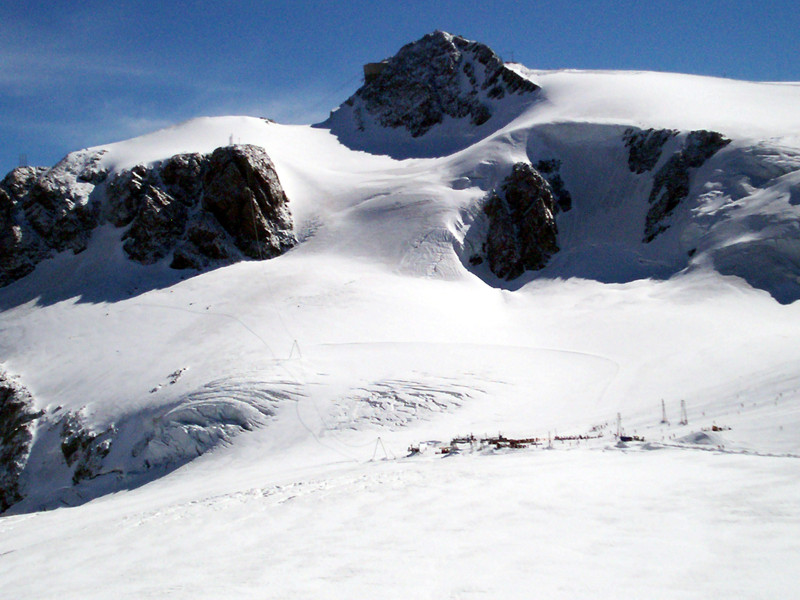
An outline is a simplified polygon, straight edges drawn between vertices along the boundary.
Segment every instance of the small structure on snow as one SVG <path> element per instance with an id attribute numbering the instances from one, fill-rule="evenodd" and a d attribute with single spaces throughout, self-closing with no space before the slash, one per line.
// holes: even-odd
<path id="1" fill-rule="evenodd" d="M 378 77 L 383 71 L 389 62 L 385 60 L 384 61 L 373 63 L 367 63 L 363 66 L 364 76 L 364 82 L 368 83 L 372 81 Z"/>

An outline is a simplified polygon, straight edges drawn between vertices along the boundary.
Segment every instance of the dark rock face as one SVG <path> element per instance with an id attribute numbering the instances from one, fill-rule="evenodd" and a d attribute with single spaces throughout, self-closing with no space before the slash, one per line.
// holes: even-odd
<path id="1" fill-rule="evenodd" d="M 118 227 L 131 225 L 124 236 L 123 247 L 129 257 L 144 264 L 150 264 L 165 257 L 169 253 L 184 229 L 188 214 L 188 207 L 175 199 L 170 193 L 170 187 L 161 185 L 158 169 L 149 170 L 140 165 L 118 175 L 109 184 L 107 191 L 110 222 Z"/>
<path id="2" fill-rule="evenodd" d="M 129 226 L 123 247 L 130 258 L 144 264 L 151 264 L 173 253 L 172 268 L 201 268 L 215 262 L 233 261 L 243 255 L 257 259 L 273 258 L 296 245 L 288 202 L 271 161 L 263 149 L 248 145 L 217 148 L 211 155 L 190 154 L 178 155 L 149 168 L 141 165 L 119 174 L 108 184 L 109 220 L 117 226 Z"/>
<path id="3" fill-rule="evenodd" d="M 625 131 L 623 137 L 629 152 L 628 163 L 630 171 L 637 174 L 641 174 L 652 170 L 658 162 L 661 156 L 663 147 L 669 139 L 677 135 L 677 130 L 657 130 L 653 129 L 641 130 L 630 128 Z"/>
<path id="4" fill-rule="evenodd" d="M 233 257 L 239 256 L 239 252 L 229 235 L 212 215 L 204 212 L 197 212 L 188 224 L 182 238 L 178 243 L 173 252 L 173 256 L 170 266 L 176 269 L 185 269 L 190 268 L 199 269 L 211 264 L 223 264 L 231 261 Z"/>
<path id="5" fill-rule="evenodd" d="M 50 255 L 51 250 L 27 225 L 22 204 L 36 180 L 47 169 L 30 167 L 20 167 L 10 172 L 0 183 L 0 286 L 5 285 L 30 273 L 41 259 Z"/>
<path id="6" fill-rule="evenodd" d="M 407 129 L 413 137 L 421 136 L 448 117 L 459 119 L 468 117 L 471 124 L 482 125 L 492 116 L 491 101 L 500 99 L 510 94 L 529 94 L 540 88 L 506 67 L 501 59 L 487 46 L 436 30 L 415 42 L 403 46 L 395 56 L 383 62 L 380 70 L 369 77 L 363 86 L 344 104 L 355 107 L 355 118 L 363 130 L 363 110 L 384 127 Z"/>
<path id="7" fill-rule="evenodd" d="M 21 201 L 25 217 L 32 228 L 50 248 L 56 251 L 71 250 L 76 253 L 85 250 L 92 229 L 96 226 L 98 218 L 96 207 L 89 202 L 89 195 L 94 187 L 87 180 L 102 178 L 102 174 L 94 169 L 97 157 L 92 157 L 87 164 L 76 165 L 76 160 L 85 159 L 85 153 L 76 153 L 68 156 L 54 167 L 37 177 L 27 194 Z"/>
<path id="8" fill-rule="evenodd" d="M 4 374 L 0 372 L 0 512 L 4 512 L 12 505 L 22 499 L 20 477 L 25 466 L 33 439 L 32 432 L 33 423 L 43 413 L 34 411 L 32 397 L 24 388 L 9 380 Z"/>
<path id="9" fill-rule="evenodd" d="M 649 198 L 650 208 L 646 217 L 644 242 L 649 242 L 668 228 L 662 221 L 689 195 L 691 171 L 700 167 L 712 156 L 732 141 L 716 132 L 700 130 L 690 132 L 687 136 L 682 149 L 673 154 L 654 176 L 653 185 Z"/>
<path id="10" fill-rule="evenodd" d="M 557 229 L 554 217 L 555 202 L 551 188 L 545 179 L 528 163 L 516 163 L 501 187 L 502 195 L 494 193 L 486 203 L 483 210 L 488 219 L 488 232 L 482 249 L 490 269 L 499 278 L 510 280 L 519 276 L 526 270 L 538 270 L 544 266 L 551 255 L 558 251 L 557 240 Z M 473 257 L 470 262 L 474 264 L 481 262 L 481 257 Z"/>
<path id="11" fill-rule="evenodd" d="M 84 480 L 92 479 L 102 474 L 101 472 L 103 460 L 109 454 L 115 432 L 113 428 L 100 434 L 88 430 L 78 415 L 70 413 L 62 421 L 61 436 L 61 450 L 68 467 L 73 468 L 72 483 L 77 484 Z"/>
<path id="12" fill-rule="evenodd" d="M 21 167 L 10 172 L 0 183 L 0 287 L 27 275 L 41 261 L 65 250 L 83 252 L 95 227 L 105 219 L 117 227 L 128 227 L 123 237 L 123 248 L 130 259 L 149 265 L 171 255 L 173 268 L 200 268 L 239 260 L 244 256 L 256 259 L 267 259 L 281 254 L 296 244 L 288 202 L 271 161 L 262 148 L 246 145 L 219 148 L 209 155 L 191 154 L 176 155 L 153 166 L 140 165 L 110 177 L 98 164 L 102 153 L 77 152 L 69 155 L 52 169 Z"/>
<path id="13" fill-rule="evenodd" d="M 203 207 L 213 214 L 225 230 L 233 236 L 237 247 L 250 258 L 270 258 L 281 254 L 295 243 L 291 230 L 292 226 L 291 219 L 287 206 L 288 201 L 279 181 L 273 165 L 264 151 L 253 146 L 236 146 L 229 148 L 218 148 L 210 157 L 204 181 Z"/>
<path id="14" fill-rule="evenodd" d="M 98 221 L 97 207 L 88 200 L 95 185 L 89 181 L 102 181 L 106 174 L 96 166 L 100 155 L 82 151 L 71 154 L 51 169 L 36 167 L 22 167 L 12 170 L 0 183 L 0 286 L 5 285 L 30 273 L 38 262 L 60 251 L 71 250 L 75 253 L 85 250 L 89 238 Z"/>
<path id="15" fill-rule="evenodd" d="M 547 160 L 541 160 L 536 164 L 535 168 L 547 181 L 555 198 L 554 213 L 567 212 L 572 209 L 572 197 L 570 193 L 566 188 L 563 180 L 560 175 L 561 161 L 556 159 L 551 159 Z"/>

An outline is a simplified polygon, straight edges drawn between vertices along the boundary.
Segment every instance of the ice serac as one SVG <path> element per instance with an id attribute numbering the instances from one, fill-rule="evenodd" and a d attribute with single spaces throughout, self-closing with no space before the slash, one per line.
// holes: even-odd
<path id="1" fill-rule="evenodd" d="M 484 216 L 488 221 L 481 254 L 470 256 L 470 261 L 473 265 L 481 263 L 485 258 L 492 273 L 502 279 L 510 280 L 519 277 L 524 271 L 541 269 L 552 254 L 558 252 L 557 237 L 558 232 L 554 216 L 556 204 L 550 185 L 529 163 L 516 163 L 501 187 L 501 193 L 493 192 L 483 206 Z"/>
<path id="2" fill-rule="evenodd" d="M 240 433 L 269 425 L 282 405 L 296 401 L 299 392 L 292 385 L 238 378 L 226 378 L 209 382 L 196 389 L 159 404 L 159 389 L 152 390 L 156 401 L 108 420 L 100 419 L 89 405 L 70 409 L 58 406 L 36 411 L 34 398 L 22 385 L 0 372 L 0 513 L 50 509 L 65 505 L 77 505 L 104 494 L 122 489 L 137 487 L 164 475 L 221 444 L 228 444 Z"/>
<path id="3" fill-rule="evenodd" d="M 460 127 L 479 127 L 493 120 L 503 99 L 509 96 L 533 99 L 539 86 L 507 67 L 499 56 L 486 45 L 440 31 L 436 31 L 412 43 L 403 46 L 396 55 L 377 64 L 379 68 L 371 70 L 361 88 L 334 112 L 324 124 L 347 143 L 368 143 L 372 129 L 379 128 L 405 130 L 413 138 L 419 138 L 449 118 L 461 121 Z"/>

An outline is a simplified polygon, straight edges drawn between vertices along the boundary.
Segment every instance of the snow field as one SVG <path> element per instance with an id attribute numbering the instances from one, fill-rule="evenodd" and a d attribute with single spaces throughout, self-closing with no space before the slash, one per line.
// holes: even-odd
<path id="1" fill-rule="evenodd" d="M 544 87 L 544 97 L 481 141 L 445 157 L 430 137 L 427 158 L 400 160 L 348 150 L 325 129 L 280 125 L 245 117 L 200 119 L 105 148 L 101 166 L 114 170 L 236 142 L 265 146 L 287 192 L 302 244 L 288 254 L 264 263 L 244 262 L 188 278 L 161 265 L 143 268 L 122 256 L 119 231 L 102 227 L 79 256 L 59 255 L 0 293 L 0 353 L 3 369 L 19 377 L 50 416 L 77 409 L 97 431 L 129 422 L 114 459 L 118 468 L 141 468 L 129 451 L 143 431 L 158 433 L 141 457 L 195 459 L 158 479 L 136 481 L 114 494 L 113 473 L 73 490 L 56 441 L 32 458 L 42 467 L 34 496 L 19 512 L 58 502 L 84 505 L 0 518 L 0 589 L 11 597 L 483 598 L 501 595 L 531 597 L 792 598 L 800 559 L 797 460 L 800 455 L 800 304 L 783 305 L 738 278 L 714 273 L 702 250 L 746 241 L 755 222 L 771 245 L 795 213 L 797 152 L 797 86 L 746 83 L 654 73 L 530 73 Z M 557 221 L 564 249 L 543 272 L 503 289 L 464 270 L 461 244 L 478 199 L 499 184 L 514 161 L 559 158 L 576 207 Z M 621 133 L 627 126 L 714 129 L 737 138 L 704 173 L 711 185 L 694 190 L 682 222 L 697 217 L 698 229 L 681 236 L 670 232 L 649 248 L 639 243 L 648 187 L 626 169 Z M 471 433 L 520 437 L 588 434 L 594 427 L 604 438 L 555 448 L 406 457 L 407 446 Z M 647 443 L 617 449 L 611 436 L 619 412 L 626 433 L 645 436 Z M 764 161 L 751 159 L 753 151 L 774 154 L 766 190 L 758 187 Z M 715 178 L 715 168 L 745 167 L 746 178 Z M 690 424 L 678 425 L 680 400 L 686 400 Z M 660 425 L 662 399 L 672 424 Z M 603 180 L 580 172 L 609 172 Z"/>
<path id="2" fill-rule="evenodd" d="M 312 475 L 184 502 L 168 500 L 172 486 L 158 485 L 156 491 L 121 494 L 75 508 L 3 519 L 0 570 L 5 586 L 22 596 L 76 598 L 171 596 L 175 597 L 299 598 L 304 597 L 458 598 L 527 593 L 558 598 L 585 596 L 612 598 L 646 589 L 656 598 L 700 598 L 724 595 L 740 598 L 792 597 L 799 563 L 797 494 L 796 459 L 752 457 L 669 449 L 639 452 L 582 448 L 570 450 L 530 450 L 504 454 L 425 458 L 318 468 Z"/>

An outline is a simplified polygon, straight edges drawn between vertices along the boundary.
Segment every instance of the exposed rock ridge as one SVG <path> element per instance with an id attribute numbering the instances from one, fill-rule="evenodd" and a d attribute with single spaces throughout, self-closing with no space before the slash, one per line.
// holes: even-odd
<path id="1" fill-rule="evenodd" d="M 281 254 L 296 244 L 288 202 L 272 162 L 262 148 L 248 144 L 217 148 L 212 154 L 180 154 L 154 165 L 139 165 L 110 177 L 99 165 L 102 152 L 83 151 L 72 153 L 51 169 L 36 167 L 22 167 L 12 170 L 0 183 L 0 287 L 29 274 L 39 262 L 61 251 L 71 250 L 75 253 L 85 250 L 94 228 L 106 221 L 118 227 L 126 227 L 123 248 L 130 259 L 149 265 L 171 255 L 173 268 L 199 268 L 232 262 L 241 258 L 266 259 Z"/>
<path id="2" fill-rule="evenodd" d="M 641 174 L 652 170 L 658 162 L 661 156 L 663 148 L 667 141 L 678 134 L 678 130 L 669 130 L 665 129 L 659 130 L 654 129 L 640 130 L 629 128 L 624 132 L 623 137 L 629 152 L 628 163 L 630 171 L 637 174 Z"/>
<path id="3" fill-rule="evenodd" d="M 509 280 L 517 278 L 526 270 L 537 270 L 543 268 L 550 256 L 559 250 L 557 243 L 557 228 L 554 217 L 555 201 L 552 190 L 546 179 L 528 163 L 516 163 L 501 187 L 501 193 L 493 192 L 483 206 L 483 213 L 488 219 L 488 229 L 482 247 L 482 255 L 474 255 L 469 259 L 473 265 L 482 263 L 485 256 L 490 270 L 499 278 Z"/>
<path id="4" fill-rule="evenodd" d="M 13 170 L 0 182 L 0 287 L 31 273 L 37 263 L 67 249 L 77 254 L 86 248 L 91 232 L 98 222 L 98 207 L 88 199 L 96 184 L 104 179 L 105 173 L 96 166 L 101 154 L 79 151 L 70 154 L 51 169 L 39 167 L 20 167 Z"/>
<path id="5" fill-rule="evenodd" d="M 649 198 L 650 208 L 647 212 L 643 242 L 650 242 L 669 227 L 663 221 L 689 194 L 691 173 L 702 166 L 707 160 L 731 141 L 718 132 L 699 130 L 690 132 L 686 137 L 682 148 L 673 154 L 654 175 L 653 185 Z"/>
<path id="6" fill-rule="evenodd" d="M 209 155 L 191 154 L 178 155 L 150 167 L 140 165 L 118 175 L 108 185 L 109 220 L 117 226 L 129 226 L 123 247 L 130 258 L 145 264 L 153 263 L 173 253 L 172 268 L 201 268 L 213 263 L 230 262 L 244 256 L 256 259 L 272 258 L 284 252 L 296 244 L 288 201 L 279 181 L 273 164 L 263 149 L 249 144 L 219 148 Z"/>
<path id="7" fill-rule="evenodd" d="M 440 31 L 436 31 L 415 42 L 403 46 L 396 55 L 386 60 L 379 73 L 372 77 L 344 104 L 355 107 L 355 117 L 360 129 L 364 127 L 362 110 L 372 116 L 382 126 L 392 128 L 405 127 L 413 137 L 421 136 L 448 117 L 459 119 L 466 118 L 474 125 L 481 125 L 492 117 L 491 100 L 498 100 L 509 94 L 527 94 L 539 90 L 538 86 L 505 66 L 502 61 L 488 46 Z"/>
<path id="8" fill-rule="evenodd" d="M 23 498 L 23 492 L 20 479 L 29 455 L 33 438 L 32 431 L 34 421 L 41 416 L 42 412 L 34 410 L 32 397 L 25 388 L 9 379 L 4 373 L 0 372 L 0 514 Z"/>

